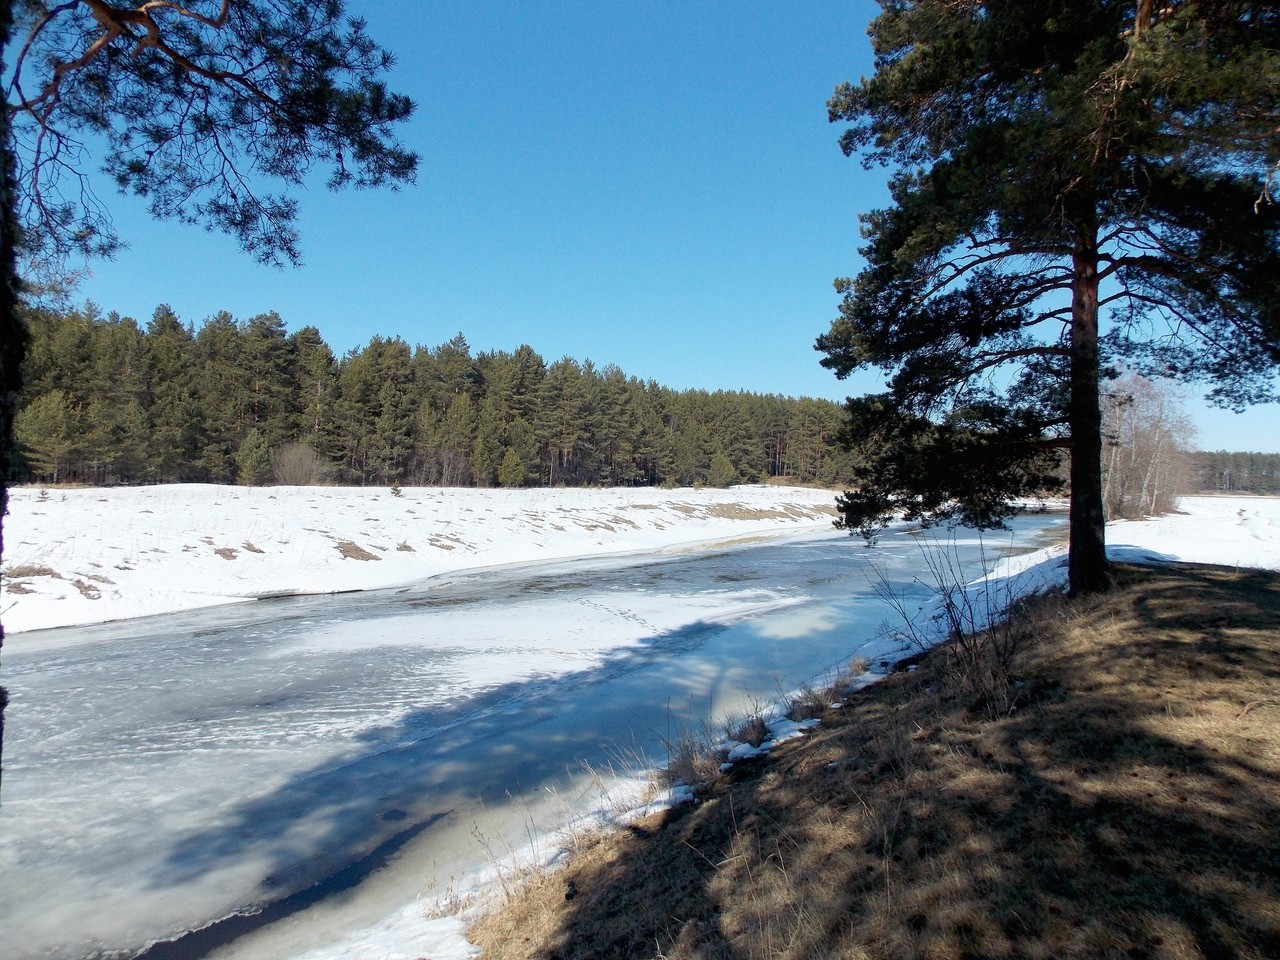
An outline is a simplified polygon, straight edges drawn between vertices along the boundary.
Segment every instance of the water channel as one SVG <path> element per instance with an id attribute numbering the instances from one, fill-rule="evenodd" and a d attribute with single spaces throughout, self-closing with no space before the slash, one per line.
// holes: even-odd
<path id="1" fill-rule="evenodd" d="M 918 531 L 892 530 L 870 551 L 857 539 L 816 528 L 807 534 L 745 546 L 451 575 L 404 590 L 278 600 L 12 638 L 5 651 L 5 682 L 10 691 L 0 809 L 0 939 L 10 960 L 134 957 L 156 942 L 148 960 L 209 956 L 261 960 L 294 956 L 472 870 L 496 846 L 516 845 L 557 817 L 583 791 L 584 761 L 597 769 L 643 756 L 661 762 L 673 731 L 744 709 L 840 665 L 883 633 L 890 612 L 878 594 L 885 583 L 913 603 L 930 596 Z M 971 577 L 1006 552 L 1028 550 L 1063 535 L 1060 516 L 1019 518 L 1013 534 L 959 534 L 950 550 Z"/>

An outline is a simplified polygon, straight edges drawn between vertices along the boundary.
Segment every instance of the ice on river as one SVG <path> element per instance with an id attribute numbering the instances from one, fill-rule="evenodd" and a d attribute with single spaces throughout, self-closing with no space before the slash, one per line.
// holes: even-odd
<path id="1" fill-rule="evenodd" d="M 13 960 L 122 954 L 258 904 L 277 902 L 354 866 L 356 887 L 238 940 L 224 951 L 229 957 L 466 955 L 455 926 L 438 927 L 414 897 L 482 863 L 478 842 L 513 843 L 537 833 L 583 797 L 580 759 L 599 766 L 631 753 L 659 760 L 671 727 L 730 712 L 819 674 L 857 652 L 887 656 L 877 582 L 924 607 L 931 597 L 915 538 L 898 531 L 873 551 L 778 509 L 774 527 L 789 539 L 737 549 L 599 559 L 554 566 L 451 573 L 424 584 L 350 595 L 282 599 L 96 626 L 19 634 L 5 649 L 5 681 L 15 699 L 7 715 L 3 804 L 0 808 L 0 931 Z M 1276 501 L 1191 503 L 1188 517 L 1122 527 L 1135 555 L 1192 559 L 1201 539 L 1243 564 L 1275 556 Z M 975 576 L 1011 543 L 962 536 L 955 544 L 966 576 Z M 1047 552 L 1024 574 L 1042 583 L 1061 577 L 1060 553 Z M 1028 545 L 1046 518 L 1025 520 L 1018 543 Z M 666 545 L 697 539 L 695 532 L 661 529 Z M 92 552 L 81 533 L 75 563 L 87 569 Z M 728 537 L 707 510 L 698 529 Z M 571 556 L 591 553 L 579 539 Z"/>
<path id="2" fill-rule="evenodd" d="M 493 750 L 521 763 L 512 745 L 495 747 L 492 726 L 535 723 L 552 681 L 587 673 L 597 686 L 604 675 L 636 669 L 635 651 L 659 645 L 669 653 L 712 631 L 800 602 L 770 589 L 720 589 L 659 595 L 632 590 L 577 587 L 568 575 L 540 588 L 490 575 L 482 595 L 444 590 L 273 602 L 249 617 L 239 609 L 181 618 L 176 634 L 167 617 L 80 631 L 74 641 L 36 655 L 8 654 L 5 669 L 14 700 L 9 712 L 0 857 L 0 916 L 7 943 L 24 945 L 13 957 L 78 957 L 114 947 L 132 949 L 255 903 L 283 897 L 345 866 L 402 827 L 472 803 L 503 758 L 480 761 Z"/>

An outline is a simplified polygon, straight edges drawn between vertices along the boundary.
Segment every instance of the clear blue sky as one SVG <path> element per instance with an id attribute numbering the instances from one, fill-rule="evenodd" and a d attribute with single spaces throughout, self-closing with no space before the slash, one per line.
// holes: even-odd
<path id="1" fill-rule="evenodd" d="M 160 302 L 196 323 L 224 308 L 240 319 L 276 309 L 291 330 L 313 323 L 339 355 L 379 334 L 433 346 L 462 331 L 475 350 L 533 347 L 550 361 L 567 354 L 674 387 L 722 388 L 842 399 L 877 385 L 869 378 L 841 383 L 819 365 L 812 343 L 837 313 L 832 278 L 859 271 L 857 213 L 886 203 L 885 176 L 841 155 L 824 106 L 835 85 L 873 70 L 866 26 L 879 7 L 865 0 L 786 2 L 541 2 L 350 0 L 350 12 L 367 18 L 372 36 L 398 55 L 390 86 L 415 98 L 419 110 L 401 138 L 423 157 L 417 185 L 396 193 L 311 190 L 300 195 L 305 267 L 284 272 L 257 266 L 224 237 L 148 220 L 139 203 L 102 191 L 130 249 L 111 262 L 96 262 L 77 295 L 145 322 Z M 1189 403 L 1205 447 L 1280 451 L 1280 407 L 1272 405 L 1235 418 Z"/>

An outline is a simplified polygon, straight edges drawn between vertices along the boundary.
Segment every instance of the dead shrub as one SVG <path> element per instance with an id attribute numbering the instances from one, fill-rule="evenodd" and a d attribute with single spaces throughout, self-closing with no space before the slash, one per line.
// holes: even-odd
<path id="1" fill-rule="evenodd" d="M 833 699 L 832 695 L 833 691 L 821 691 L 805 683 L 799 690 L 787 697 L 786 704 L 786 713 L 789 718 L 798 722 L 820 717 L 825 713 Z"/>
<path id="2" fill-rule="evenodd" d="M 726 736 L 729 740 L 747 744 L 753 747 L 759 747 L 769 738 L 770 732 L 768 724 L 760 710 L 755 710 L 745 716 L 728 718 L 724 726 Z"/>
<path id="3" fill-rule="evenodd" d="M 328 484 L 333 474 L 333 467 L 319 455 L 313 447 L 302 443 L 290 443 L 279 448 L 272 454 L 272 475 L 276 483 L 284 485 L 299 486 L 315 486 Z"/>
<path id="4" fill-rule="evenodd" d="M 1013 672 L 1014 661 L 1034 627 L 1028 612 L 1040 602 L 1040 597 L 1016 597 L 1011 580 L 1000 584 L 985 580 L 969 583 L 954 549 L 933 540 L 919 544 L 922 562 L 928 576 L 927 587 L 933 592 L 937 609 L 931 619 L 922 621 L 912 610 L 908 599 L 898 593 L 885 575 L 879 573 L 875 591 L 894 611 L 900 622 L 889 628 L 920 655 L 941 644 L 941 666 L 946 683 L 960 694 L 969 697 L 970 708 L 1001 716 L 1015 709 L 1018 697 L 1018 679 Z"/>

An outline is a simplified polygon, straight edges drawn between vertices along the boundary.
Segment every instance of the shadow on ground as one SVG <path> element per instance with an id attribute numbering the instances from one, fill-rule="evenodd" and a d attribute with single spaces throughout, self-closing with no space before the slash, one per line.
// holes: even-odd
<path id="1" fill-rule="evenodd" d="M 478 928 L 489 957 L 835 958 L 1276 958 L 1280 945 L 1280 575 L 1198 567 L 1122 568 L 1119 591 L 1099 602 L 1041 604 L 1015 661 L 1006 710 L 955 677 L 942 650 L 850 700 L 804 742 L 780 746 L 774 757 L 708 789 L 702 801 L 636 827 L 547 878 Z"/>
<path id="2" fill-rule="evenodd" d="M 699 723 L 704 704 L 664 702 L 653 697 L 654 689 L 678 691 L 689 669 L 700 669 L 705 683 L 720 683 L 714 673 L 732 666 L 695 658 L 672 662 L 672 656 L 693 651 L 726 627 L 722 624 L 695 623 L 609 655 L 600 665 L 550 683 L 540 680 L 507 683 L 464 701 L 414 710 L 393 726 L 357 735 L 353 749 L 341 757 L 300 772 L 270 792 L 240 802 L 205 829 L 189 833 L 176 842 L 149 885 L 168 890 L 249 858 L 265 863 L 259 894 L 247 907 L 261 911 L 251 916 L 234 916 L 141 953 L 147 960 L 194 959 L 243 935 L 353 887 L 421 835 L 445 830 L 443 861 L 464 845 L 468 863 L 525 841 L 529 810 L 572 779 L 582 777 L 582 759 L 599 767 L 629 758 L 619 754 L 616 731 L 639 730 L 635 742 L 623 748 L 658 758 L 672 725 Z M 472 824 L 480 808 L 509 808 L 505 820 L 516 835 L 480 836 Z M 584 725 L 578 707 L 591 702 L 592 724 Z"/>

